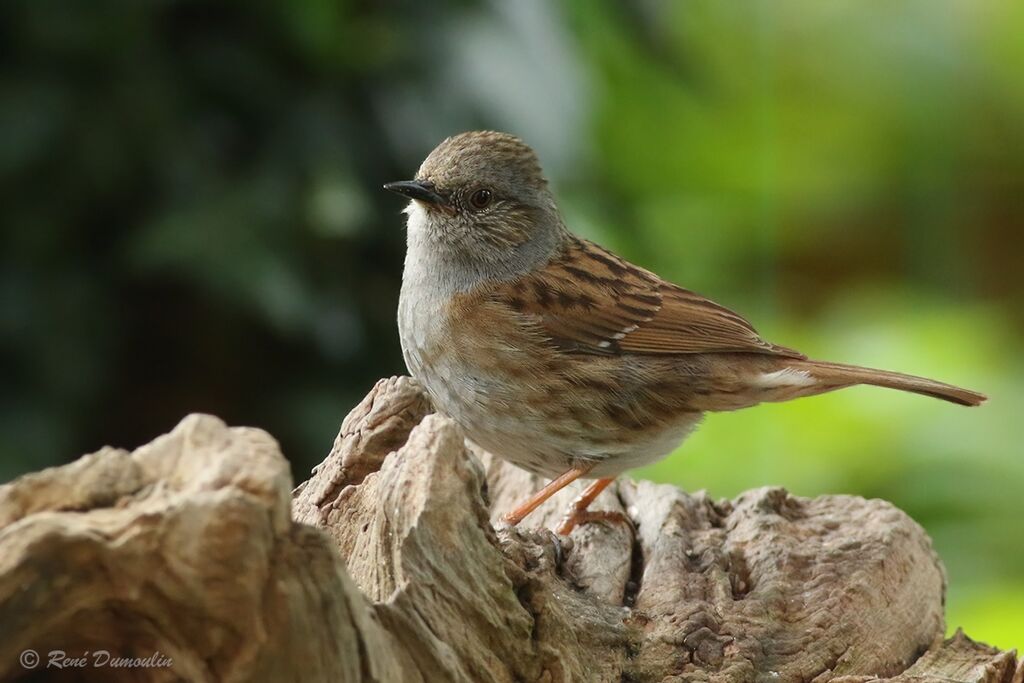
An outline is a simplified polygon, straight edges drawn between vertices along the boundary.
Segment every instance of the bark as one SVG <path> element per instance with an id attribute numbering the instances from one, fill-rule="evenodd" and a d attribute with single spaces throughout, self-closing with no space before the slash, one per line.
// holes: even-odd
<path id="1" fill-rule="evenodd" d="M 133 452 L 105 449 L 71 464 L 29 475 L 0 488 L 0 678 L 103 680 L 271 681 L 844 681 L 977 681 L 1024 683 L 1024 670 L 1012 652 L 1001 652 L 958 634 L 943 641 L 944 573 L 926 535 L 908 516 L 886 502 L 839 495 L 804 500 L 777 488 L 758 489 L 726 502 L 646 482 L 620 482 L 601 495 L 595 507 L 624 512 L 633 523 L 589 523 L 561 541 L 548 531 L 578 487 L 562 493 L 513 530 L 496 523 L 499 515 L 544 482 L 466 445 L 457 427 L 431 409 L 412 379 L 382 380 L 344 422 L 334 447 L 310 479 L 291 492 L 288 465 L 271 437 L 257 429 L 230 428 L 212 416 L 190 416 L 168 434 Z M 124 657 L 163 654 L 171 666 L 128 669 L 86 667 L 73 672 L 46 669 L 48 651 L 76 653 L 99 649 Z M 18 657 L 29 648 L 41 653 L 42 663 L 27 670 Z"/>

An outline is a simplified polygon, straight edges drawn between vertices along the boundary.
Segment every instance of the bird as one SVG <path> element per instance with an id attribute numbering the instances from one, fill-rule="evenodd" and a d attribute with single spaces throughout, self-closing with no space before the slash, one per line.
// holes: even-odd
<path id="1" fill-rule="evenodd" d="M 676 285 L 569 231 L 534 150 L 517 136 L 495 131 L 470 131 L 446 138 L 425 158 L 412 180 L 387 183 L 383 187 L 410 200 L 406 207 L 407 243 L 397 315 L 399 336 L 405 363 L 438 410 L 452 419 L 478 447 L 551 481 L 502 517 L 514 526 L 561 489 L 578 479 L 593 480 L 573 502 L 555 530 L 565 536 L 580 524 L 610 518 L 608 513 L 587 510 L 591 502 L 624 471 L 660 460 L 678 447 L 708 412 L 729 411 L 819 394 L 857 385 L 872 385 L 929 396 L 965 406 L 977 406 L 987 399 L 983 394 L 922 377 L 840 363 L 813 360 L 798 351 L 766 341 L 744 317 L 701 295 Z"/>

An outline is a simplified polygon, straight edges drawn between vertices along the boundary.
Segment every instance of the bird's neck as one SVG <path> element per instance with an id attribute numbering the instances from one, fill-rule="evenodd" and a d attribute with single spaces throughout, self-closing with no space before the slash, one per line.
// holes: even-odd
<path id="1" fill-rule="evenodd" d="M 560 223 L 551 230 L 538 231 L 534 237 L 506 253 L 490 254 L 460 248 L 442 240 L 437 240 L 421 221 L 428 220 L 415 204 L 409 212 L 407 248 L 403 276 L 403 288 L 427 288 L 435 295 L 445 298 L 472 290 L 487 283 L 512 280 L 545 265 L 556 254 L 560 252 L 570 236 Z"/>

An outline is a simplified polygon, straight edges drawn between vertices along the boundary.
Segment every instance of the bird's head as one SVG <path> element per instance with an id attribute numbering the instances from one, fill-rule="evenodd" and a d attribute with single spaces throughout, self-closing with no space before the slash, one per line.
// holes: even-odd
<path id="1" fill-rule="evenodd" d="M 415 240 L 431 248 L 448 252 L 472 263 L 517 266 L 528 261 L 536 261 L 542 252 L 549 254 L 564 230 L 558 211 L 534 150 L 517 137 L 503 133 L 485 131 L 463 133 L 446 139 L 427 156 L 413 180 L 388 183 L 384 188 L 412 199 L 406 211 L 409 215 L 410 245 Z"/>

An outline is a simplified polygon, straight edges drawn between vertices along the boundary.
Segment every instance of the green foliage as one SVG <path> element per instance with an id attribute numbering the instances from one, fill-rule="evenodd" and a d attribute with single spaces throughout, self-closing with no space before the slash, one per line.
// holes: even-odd
<path id="1" fill-rule="evenodd" d="M 279 437 L 299 479 L 325 452 L 341 417 L 378 377 L 403 371 L 394 322 L 403 240 L 398 202 L 377 189 L 383 182 L 411 176 L 423 155 L 443 136 L 476 126 L 511 130 L 537 146 L 573 228 L 749 316 L 768 338 L 820 357 L 918 373 L 988 391 L 992 401 L 975 411 L 868 387 L 710 418 L 677 454 L 637 474 L 726 497 L 748 487 L 779 483 L 802 495 L 846 493 L 891 499 L 927 528 L 950 573 L 949 624 L 1004 647 L 1024 646 L 1023 466 L 1017 417 L 1024 408 L 1021 198 L 1024 194 L 1024 3 L 1008 0 L 874 3 L 814 0 L 636 3 L 584 0 L 557 3 L 261 2 L 14 0 L 0 9 L 0 481 L 110 443 L 130 447 L 153 438 L 190 410 L 214 411 L 230 422 L 261 425 Z"/>

